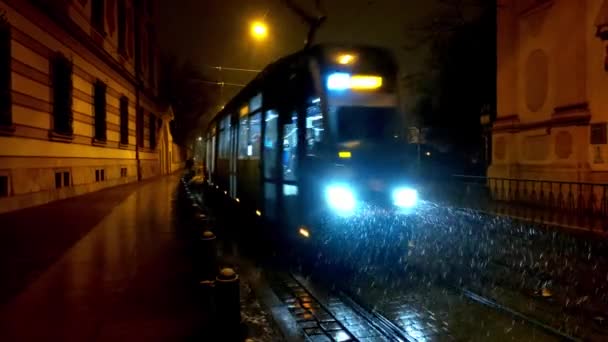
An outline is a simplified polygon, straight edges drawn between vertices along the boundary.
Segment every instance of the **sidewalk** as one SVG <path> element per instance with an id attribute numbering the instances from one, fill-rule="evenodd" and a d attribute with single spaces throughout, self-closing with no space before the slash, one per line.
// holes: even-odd
<path id="1" fill-rule="evenodd" d="M 0 231 L 1 271 L 10 281 L 3 281 L 0 315 L 0 341 L 48 340 L 57 341 L 154 340 L 179 340 L 201 338 L 208 314 L 199 297 L 198 284 L 190 256 L 184 252 L 184 241 L 180 240 L 173 218 L 172 201 L 178 177 L 172 175 L 139 185 L 121 187 L 0 216 L 3 223 Z"/>
<path id="2" fill-rule="evenodd" d="M 129 184 L 92 193 L 78 197 L 54 202 L 44 205 L 8 213 L 0 214 L 0 272 L 3 276 L 3 280 L 0 284 L 0 305 L 4 304 L 13 296 L 34 280 L 63 254 L 85 235 L 119 204 L 137 189 L 138 184 Z"/>

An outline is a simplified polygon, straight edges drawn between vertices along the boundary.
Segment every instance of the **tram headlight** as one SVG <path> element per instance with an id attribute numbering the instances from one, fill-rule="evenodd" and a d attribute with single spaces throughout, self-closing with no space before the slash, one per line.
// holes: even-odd
<path id="1" fill-rule="evenodd" d="M 418 193 L 415 189 L 407 187 L 400 187 L 395 189 L 392 194 L 393 204 L 401 208 L 409 208 L 413 207 L 417 204 L 418 200 Z"/>
<path id="2" fill-rule="evenodd" d="M 337 184 L 328 186 L 325 191 L 325 197 L 328 205 L 339 214 L 343 215 L 347 215 L 353 213 L 355 209 L 356 205 L 356 200 L 355 195 L 353 191 L 349 186 L 345 185 L 339 185 Z"/>
<path id="3" fill-rule="evenodd" d="M 351 75 L 347 73 L 338 72 L 330 74 L 327 78 L 327 86 L 329 90 L 345 90 L 350 88 Z"/>

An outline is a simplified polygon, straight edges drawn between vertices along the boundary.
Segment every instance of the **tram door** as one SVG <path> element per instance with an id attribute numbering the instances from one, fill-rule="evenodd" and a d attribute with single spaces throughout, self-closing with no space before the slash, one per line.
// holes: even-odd
<path id="1" fill-rule="evenodd" d="M 278 220 L 278 195 L 279 173 L 279 158 L 280 152 L 279 145 L 279 115 L 277 110 L 270 109 L 265 112 L 264 127 L 263 156 L 263 183 L 264 201 L 263 208 L 266 217 L 273 221 Z"/>
<path id="2" fill-rule="evenodd" d="M 298 180 L 302 144 L 300 140 L 302 139 L 298 125 L 298 113 L 294 110 L 284 110 L 280 112 L 276 110 L 267 110 L 264 122 L 265 127 L 264 150 L 264 209 L 268 218 L 288 224 L 291 228 L 298 223 L 301 203 L 298 199 L 301 191 Z"/>
<path id="3" fill-rule="evenodd" d="M 300 167 L 300 138 L 298 121 L 298 112 L 295 110 L 289 110 L 284 113 L 285 117 L 281 120 L 282 128 L 281 132 L 282 136 L 280 140 L 281 146 L 281 152 L 280 161 L 281 165 L 280 182 L 281 212 L 283 221 L 288 225 L 288 229 L 294 230 L 300 223 L 300 216 L 302 208 L 300 208 L 301 201 L 299 201 L 300 191 L 299 185 Z"/>

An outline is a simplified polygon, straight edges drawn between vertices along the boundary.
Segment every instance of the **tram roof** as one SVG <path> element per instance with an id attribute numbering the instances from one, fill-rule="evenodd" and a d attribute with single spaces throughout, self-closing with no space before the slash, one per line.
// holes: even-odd
<path id="1" fill-rule="evenodd" d="M 226 115 L 227 112 L 232 112 L 239 109 L 238 107 L 261 91 L 261 87 L 266 80 L 280 74 L 283 69 L 302 58 L 311 57 L 322 58 L 325 51 L 331 49 L 358 50 L 372 51 L 378 54 L 387 55 L 391 55 L 390 51 L 384 48 L 372 46 L 360 45 L 336 44 L 318 44 L 306 49 L 304 49 L 289 55 L 282 57 L 268 65 L 251 81 L 230 100 L 221 111 L 218 112 L 210 122 L 210 125 Z"/>

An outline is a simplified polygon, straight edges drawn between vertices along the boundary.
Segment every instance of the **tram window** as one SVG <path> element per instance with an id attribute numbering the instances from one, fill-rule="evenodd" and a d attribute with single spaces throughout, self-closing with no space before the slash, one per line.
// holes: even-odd
<path id="1" fill-rule="evenodd" d="M 252 98 L 249 103 L 249 111 L 251 112 L 255 111 L 260 108 L 261 108 L 262 100 L 262 94 L 260 93 Z"/>
<path id="2" fill-rule="evenodd" d="M 249 117 L 245 116 L 241 118 L 239 126 L 239 131 L 238 154 L 238 159 L 247 159 L 249 154 L 248 155 L 249 137 Z"/>
<path id="3" fill-rule="evenodd" d="M 211 141 L 211 152 L 210 167 L 210 171 L 212 175 L 215 171 L 215 164 L 216 150 L 215 145 L 216 147 L 216 135 L 213 135 Z"/>
<path id="4" fill-rule="evenodd" d="M 398 128 L 399 114 L 393 107 L 330 107 L 329 113 L 336 118 L 337 122 L 338 140 L 340 142 L 364 139 L 375 140 L 391 139 Z"/>
<path id="5" fill-rule="evenodd" d="M 225 159 L 229 158 L 230 154 L 230 115 L 221 121 L 220 125 L 219 158 Z"/>
<path id="6" fill-rule="evenodd" d="M 283 195 L 286 196 L 297 196 L 298 194 L 298 186 L 296 185 L 284 184 L 283 187 Z"/>
<path id="7" fill-rule="evenodd" d="M 283 140 L 283 152 L 282 156 L 283 170 L 283 179 L 287 181 L 296 181 L 297 177 L 296 171 L 297 161 L 297 143 L 298 139 L 297 118 L 297 113 L 293 111 L 292 115 L 291 122 L 284 125 Z"/>
<path id="8" fill-rule="evenodd" d="M 319 103 L 314 103 L 306 109 L 306 153 L 313 156 L 318 154 L 318 151 L 323 138 L 324 130 L 323 121 L 323 117 L 321 109 Z"/>
<path id="9" fill-rule="evenodd" d="M 210 166 L 211 152 L 211 144 L 210 139 L 207 139 L 205 142 L 205 161 L 204 159 L 205 166 L 208 170 Z"/>
<path id="10" fill-rule="evenodd" d="M 263 152 L 264 164 L 264 177 L 269 178 L 276 178 L 277 153 L 278 129 L 278 113 L 274 110 L 270 110 L 266 112 L 266 118 L 264 123 L 265 127 L 264 148 Z"/>
<path id="11" fill-rule="evenodd" d="M 249 134 L 250 140 L 248 148 L 249 157 L 257 159 L 260 157 L 261 137 L 261 123 L 262 119 L 261 116 L 261 112 L 251 116 L 250 119 L 250 125 Z"/>

